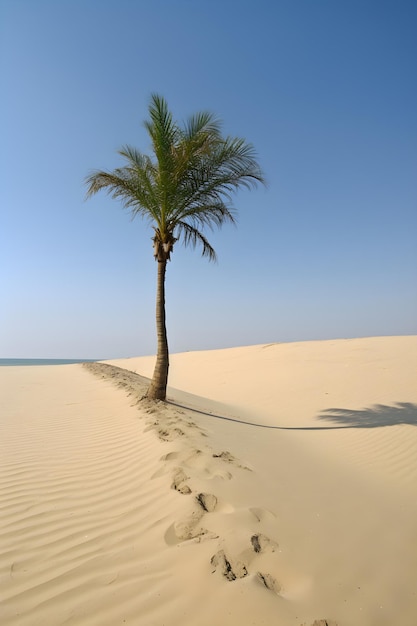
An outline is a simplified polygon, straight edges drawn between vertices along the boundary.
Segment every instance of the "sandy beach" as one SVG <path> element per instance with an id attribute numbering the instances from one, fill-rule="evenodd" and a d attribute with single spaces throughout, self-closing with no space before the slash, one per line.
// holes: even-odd
<path id="1" fill-rule="evenodd" d="M 113 626 L 125 624 L 149 626 L 270 626 L 416 626 L 417 615 L 417 337 L 405 336 L 260 345 L 171 355 L 168 403 L 152 403 L 142 398 L 153 369 L 154 357 L 123 359 L 98 364 L 0 368 L 0 623 L 5 626 Z"/>

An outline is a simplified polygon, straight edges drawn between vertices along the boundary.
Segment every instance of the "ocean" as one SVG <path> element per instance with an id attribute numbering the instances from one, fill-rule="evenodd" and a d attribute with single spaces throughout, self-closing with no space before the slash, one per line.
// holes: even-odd
<path id="1" fill-rule="evenodd" d="M 56 365 L 73 364 L 85 362 L 94 362 L 94 359 L 21 359 L 17 358 L 7 359 L 0 359 L 0 366 L 33 366 L 52 365 Z"/>

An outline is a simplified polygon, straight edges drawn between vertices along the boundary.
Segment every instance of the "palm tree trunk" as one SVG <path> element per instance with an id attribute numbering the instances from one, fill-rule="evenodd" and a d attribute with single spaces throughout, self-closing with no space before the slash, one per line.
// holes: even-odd
<path id="1" fill-rule="evenodd" d="M 151 399 L 165 400 L 169 365 L 169 356 L 166 325 L 165 302 L 165 278 L 167 259 L 163 258 L 158 260 L 157 279 L 156 310 L 157 348 L 157 358 L 152 380 L 149 388 L 147 392 L 147 397 Z"/>

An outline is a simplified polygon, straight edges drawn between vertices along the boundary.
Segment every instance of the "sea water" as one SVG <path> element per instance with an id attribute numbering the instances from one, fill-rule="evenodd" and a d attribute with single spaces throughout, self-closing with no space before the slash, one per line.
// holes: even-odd
<path id="1" fill-rule="evenodd" d="M 54 365 L 73 364 L 87 362 L 94 362 L 94 359 L 21 359 L 17 358 L 7 359 L 0 359 L 0 366 L 31 366 L 50 365 Z"/>

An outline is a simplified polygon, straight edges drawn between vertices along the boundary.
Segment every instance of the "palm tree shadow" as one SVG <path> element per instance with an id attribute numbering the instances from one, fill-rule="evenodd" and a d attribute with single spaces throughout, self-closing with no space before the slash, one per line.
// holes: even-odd
<path id="1" fill-rule="evenodd" d="M 317 416 L 316 420 L 328 421 L 334 423 L 317 426 L 284 426 L 249 422 L 235 417 L 220 415 L 171 400 L 167 400 L 166 403 L 187 410 L 214 418 L 254 427 L 275 430 L 308 431 L 317 431 L 337 429 L 360 428 L 374 428 L 404 424 L 417 426 L 417 404 L 402 402 L 398 402 L 391 406 L 379 404 L 364 409 L 358 410 L 335 408 L 325 409 L 322 414 Z"/>
<path id="2" fill-rule="evenodd" d="M 335 408 L 326 409 L 321 415 L 317 416 L 317 420 L 328 421 L 338 425 L 333 428 L 373 428 L 405 424 L 415 426 L 417 426 L 417 404 L 405 402 L 399 402 L 391 406 L 380 404 L 375 405 L 369 408 L 358 410 Z"/>

